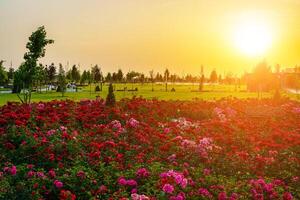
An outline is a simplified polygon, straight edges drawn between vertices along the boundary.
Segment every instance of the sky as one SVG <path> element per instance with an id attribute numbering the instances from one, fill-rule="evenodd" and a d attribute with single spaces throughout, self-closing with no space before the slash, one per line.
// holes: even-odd
<path id="1" fill-rule="evenodd" d="M 300 63 L 300 0 L 162 0 L 0 0 L 0 59 L 5 60 L 7 66 L 12 62 L 14 67 L 18 67 L 23 60 L 23 56 L 26 51 L 26 44 L 31 33 L 43 24 L 46 28 L 48 37 L 55 40 L 54 44 L 47 46 L 46 56 L 40 60 L 43 64 L 60 63 L 66 65 L 79 64 L 81 70 L 88 69 L 93 65 L 98 64 L 104 72 L 115 71 L 120 68 L 125 72 L 132 70 L 148 73 L 152 69 L 156 72 L 162 72 L 166 67 L 172 72 L 180 75 L 189 74 L 199 75 L 202 64 L 206 73 L 214 69 L 223 74 L 231 72 L 235 74 L 251 71 L 254 65 L 264 59 L 271 65 L 279 64 L 283 67 L 292 67 Z M 236 34 L 243 25 L 243 16 L 250 17 L 254 23 L 264 22 L 270 34 L 272 41 L 264 53 L 256 56 L 244 54 L 236 45 Z"/>

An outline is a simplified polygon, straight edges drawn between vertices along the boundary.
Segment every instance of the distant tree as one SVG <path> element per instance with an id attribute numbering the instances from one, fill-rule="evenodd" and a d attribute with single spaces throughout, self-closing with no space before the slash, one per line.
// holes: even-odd
<path id="1" fill-rule="evenodd" d="M 223 75 L 219 74 L 218 81 L 220 83 L 222 83 L 222 76 Z"/>
<path id="2" fill-rule="evenodd" d="M 205 80 L 204 74 L 202 74 L 200 79 L 199 90 L 199 91 L 203 91 L 204 80 Z"/>
<path id="3" fill-rule="evenodd" d="M 266 61 L 263 61 L 256 65 L 256 66 L 253 71 L 254 81 L 255 84 L 257 84 L 257 86 L 256 88 L 258 93 L 258 97 L 261 97 L 262 92 L 264 88 L 265 87 L 266 87 L 270 79 L 271 72 L 271 68 L 269 67 L 268 66 Z"/>
<path id="4" fill-rule="evenodd" d="M 174 84 L 176 80 L 176 75 L 175 74 L 171 74 L 169 78 L 170 81 Z"/>
<path id="5" fill-rule="evenodd" d="M 142 73 L 140 73 L 139 80 L 142 85 L 144 84 L 145 80 L 145 75 Z"/>
<path id="6" fill-rule="evenodd" d="M 7 72 L 6 72 L 4 67 L 3 65 L 4 61 L 2 59 L 0 62 L 0 85 L 3 85 L 8 83 L 8 77 Z"/>
<path id="7" fill-rule="evenodd" d="M 113 86 L 111 82 L 109 85 L 108 94 L 106 98 L 106 106 L 114 106 L 116 101 L 115 98 L 115 96 L 113 90 Z"/>
<path id="8" fill-rule="evenodd" d="M 101 79 L 101 72 L 99 67 L 97 66 L 99 65 L 95 65 L 92 69 L 92 77 L 95 82 L 95 83 L 99 83 Z"/>
<path id="9" fill-rule="evenodd" d="M 72 81 L 72 70 L 68 70 L 66 74 L 66 78 L 68 81 Z"/>
<path id="10" fill-rule="evenodd" d="M 122 82 L 123 78 L 123 73 L 121 69 L 119 69 L 116 75 L 117 77 L 116 76 L 117 81 Z"/>
<path id="11" fill-rule="evenodd" d="M 59 70 L 57 80 L 58 86 L 57 91 L 60 92 L 61 92 L 62 96 L 63 97 L 66 90 L 66 77 L 64 69 L 62 65 L 63 64 L 59 64 Z"/>
<path id="12" fill-rule="evenodd" d="M 112 77 L 112 81 L 114 81 L 114 82 L 118 81 L 118 78 L 117 73 L 113 72 Z"/>
<path id="13" fill-rule="evenodd" d="M 210 82 L 212 83 L 216 83 L 218 79 L 218 77 L 215 69 L 211 72 L 210 77 Z"/>
<path id="14" fill-rule="evenodd" d="M 168 82 L 169 76 L 170 74 L 168 69 L 166 69 L 164 73 L 165 85 L 165 90 L 168 91 L 168 87 L 166 86 L 168 86 Z"/>
<path id="15" fill-rule="evenodd" d="M 80 72 L 76 65 L 73 65 L 71 71 L 71 80 L 76 83 L 78 83 L 80 80 Z"/>
<path id="16" fill-rule="evenodd" d="M 81 85 L 85 84 L 88 80 L 88 74 L 86 70 L 84 70 L 81 76 L 80 83 Z"/>
<path id="17" fill-rule="evenodd" d="M 37 63 L 38 59 L 45 56 L 45 48 L 48 44 L 52 44 L 54 41 L 50 39 L 46 39 L 46 31 L 43 25 L 42 27 L 40 27 L 34 32 L 32 34 L 29 38 L 29 41 L 26 46 L 29 52 L 25 53 L 24 58 L 25 62 L 19 67 L 18 72 L 16 77 L 15 75 L 16 82 L 14 79 L 14 87 L 19 93 L 22 89 L 24 90 L 23 94 L 23 98 L 18 94 L 19 99 L 24 103 L 30 103 L 31 99 L 32 86 L 37 65 Z"/>
<path id="18" fill-rule="evenodd" d="M 163 82 L 161 81 L 163 81 L 163 77 L 159 72 L 156 74 L 155 81 Z"/>
<path id="19" fill-rule="evenodd" d="M 51 65 L 46 68 L 47 75 L 47 79 L 50 83 L 52 85 L 56 75 L 56 68 L 54 64 L 55 63 L 51 63 Z"/>
<path id="20" fill-rule="evenodd" d="M 38 64 L 40 65 L 36 66 L 34 77 L 34 83 L 36 87 L 37 91 L 39 91 L 41 94 L 42 88 L 42 84 L 44 81 L 46 77 L 46 73 L 43 65 L 42 64 Z"/>
<path id="21" fill-rule="evenodd" d="M 127 73 L 126 76 L 126 80 L 130 82 L 132 82 L 140 76 L 140 73 L 133 71 L 131 71 Z"/>
<path id="22" fill-rule="evenodd" d="M 150 70 L 152 71 L 149 71 L 150 78 L 152 85 L 152 91 L 154 91 L 153 82 L 154 84 L 154 70 Z"/>
<path id="23" fill-rule="evenodd" d="M 23 83 L 24 76 L 23 72 L 25 68 L 24 65 L 23 67 L 24 63 L 22 63 L 18 70 L 14 73 L 13 85 L 13 89 L 12 92 L 15 93 L 20 93 L 25 84 L 24 85 L 24 81 Z M 25 72 L 26 74 L 26 71 Z"/>
<path id="24" fill-rule="evenodd" d="M 9 80 L 13 80 L 14 78 L 14 68 L 10 67 L 8 72 L 7 75 Z"/>
<path id="25" fill-rule="evenodd" d="M 230 84 L 230 85 L 234 83 L 234 79 L 233 74 L 232 72 L 228 72 L 225 77 L 224 80 L 224 81 L 226 84 Z"/>
<path id="26" fill-rule="evenodd" d="M 92 80 L 92 78 L 90 70 L 88 71 L 87 71 L 86 75 L 88 83 L 89 84 L 91 84 Z"/>
<path id="27" fill-rule="evenodd" d="M 103 76 L 101 70 L 98 66 L 99 65 L 95 65 L 92 69 L 92 75 L 94 82 L 98 84 L 100 83 L 100 86 L 99 91 L 103 91 L 102 90 Z"/>
<path id="28" fill-rule="evenodd" d="M 112 80 L 112 76 L 110 72 L 109 71 L 105 79 L 107 82 L 111 82 Z"/>

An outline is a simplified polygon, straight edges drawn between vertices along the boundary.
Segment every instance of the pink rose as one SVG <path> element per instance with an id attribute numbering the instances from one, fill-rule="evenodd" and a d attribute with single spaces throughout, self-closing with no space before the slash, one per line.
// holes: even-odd
<path id="1" fill-rule="evenodd" d="M 62 188 L 63 187 L 63 183 L 61 181 L 57 180 L 56 181 L 55 179 L 54 184 L 56 187 L 57 188 Z"/>
<path id="2" fill-rule="evenodd" d="M 169 194 L 173 193 L 174 189 L 174 187 L 173 186 L 169 184 L 165 184 L 162 189 L 164 192 Z"/>
<path id="3" fill-rule="evenodd" d="M 17 171 L 17 170 L 16 166 L 12 166 L 10 170 L 11 175 L 16 175 Z"/>

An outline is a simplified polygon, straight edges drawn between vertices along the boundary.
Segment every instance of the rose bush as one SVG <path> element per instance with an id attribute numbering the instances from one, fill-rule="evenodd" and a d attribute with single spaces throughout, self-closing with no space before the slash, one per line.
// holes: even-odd
<path id="1" fill-rule="evenodd" d="M 122 100 L 114 107 L 106 107 L 104 101 L 57 101 L 34 103 L 30 105 L 10 103 L 0 108 L 0 199 L 171 199 L 175 200 L 194 199 L 300 199 L 300 108 L 300 104 L 294 101 L 284 100 L 280 102 L 271 100 L 248 100 L 226 99 L 212 102 L 202 101 L 163 101 L 135 98 Z"/>

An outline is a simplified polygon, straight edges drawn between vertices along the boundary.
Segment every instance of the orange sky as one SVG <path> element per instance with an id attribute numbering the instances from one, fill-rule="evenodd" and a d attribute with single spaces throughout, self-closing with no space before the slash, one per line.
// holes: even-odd
<path id="1" fill-rule="evenodd" d="M 14 65 L 19 65 L 22 60 L 28 36 L 40 25 L 45 25 L 50 38 L 55 40 L 55 43 L 47 48 L 46 57 L 41 61 L 46 64 L 52 62 L 66 64 L 68 60 L 70 65 L 80 63 L 81 69 L 89 68 L 91 64 L 98 64 L 102 67 L 104 72 L 116 70 L 121 67 L 125 72 L 130 69 L 148 73 L 150 69 L 157 71 L 162 71 L 167 67 L 172 71 L 180 75 L 190 73 L 199 74 L 201 63 L 205 66 L 206 71 L 216 68 L 218 72 L 225 72 L 241 73 L 246 70 L 250 71 L 254 64 L 265 57 L 270 65 L 278 63 L 285 67 L 293 66 L 300 63 L 300 0 L 253 0 L 249 1 L 237 0 L 216 1 L 208 0 L 87 0 L 0 0 L 0 59 L 6 60 L 8 66 L 12 59 Z M 255 56 L 250 56 L 241 52 L 234 43 L 234 36 L 241 23 L 240 19 L 245 13 L 251 16 L 258 16 L 257 20 L 264 20 L 272 34 L 272 42 L 270 47 L 263 55 Z"/>

